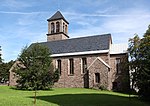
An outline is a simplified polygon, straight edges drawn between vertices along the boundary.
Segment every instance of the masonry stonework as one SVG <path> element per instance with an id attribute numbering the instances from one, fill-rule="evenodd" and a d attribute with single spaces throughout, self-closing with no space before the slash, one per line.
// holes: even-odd
<path id="1" fill-rule="evenodd" d="M 18 83 L 16 83 L 17 79 L 15 76 L 15 73 L 14 72 L 10 72 L 9 77 L 9 86 L 14 86 Z"/>
<path id="2" fill-rule="evenodd" d="M 54 35 L 51 35 L 47 34 L 47 41 L 51 41 L 62 40 L 67 39 L 69 38 L 65 35 L 63 34 L 65 33 L 58 33 Z"/>
<path id="3" fill-rule="evenodd" d="M 100 84 L 105 86 L 107 89 L 108 85 L 108 74 L 109 68 L 102 63 L 101 62 L 101 61 L 97 59 L 99 57 L 103 59 L 108 62 L 107 55 L 102 54 L 101 56 L 97 55 L 81 56 L 72 57 L 74 60 L 74 73 L 73 75 L 69 75 L 69 58 L 71 57 L 67 57 L 61 58 L 62 65 L 61 74 L 59 81 L 56 84 L 55 82 L 55 87 L 82 87 L 83 89 L 84 85 L 84 74 L 86 73 L 82 73 L 82 68 L 81 70 L 82 65 L 81 60 L 84 56 L 85 57 L 87 58 L 87 69 L 89 72 L 89 87 L 91 88 L 96 87 L 97 83 L 96 84 L 94 80 L 95 76 L 94 78 L 95 73 L 100 73 L 101 81 L 100 79 Z M 57 60 L 57 58 L 53 60 L 56 62 Z"/>
<path id="4" fill-rule="evenodd" d="M 124 91 L 129 89 L 129 67 L 127 65 L 128 59 L 128 55 L 126 54 L 121 54 L 119 55 L 111 55 L 111 59 L 110 66 L 112 67 L 110 72 L 110 76 L 112 80 L 112 83 L 110 84 L 110 88 L 113 89 L 113 82 L 115 82 L 119 85 L 117 85 L 117 89 L 116 90 Z M 120 70 L 117 74 L 117 67 L 116 63 L 117 61 L 115 60 L 120 59 Z"/>

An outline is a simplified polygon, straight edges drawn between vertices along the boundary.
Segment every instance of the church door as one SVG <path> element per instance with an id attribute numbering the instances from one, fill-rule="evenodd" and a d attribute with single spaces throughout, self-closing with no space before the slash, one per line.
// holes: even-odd
<path id="1" fill-rule="evenodd" d="M 84 75 L 84 88 L 89 88 L 89 71 L 87 69 Z"/>

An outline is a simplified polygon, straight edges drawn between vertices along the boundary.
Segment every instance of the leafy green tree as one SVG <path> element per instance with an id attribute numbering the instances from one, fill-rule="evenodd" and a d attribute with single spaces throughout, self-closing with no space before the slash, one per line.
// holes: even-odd
<path id="1" fill-rule="evenodd" d="M 141 40 L 141 42 L 139 48 L 139 64 L 140 62 L 139 68 L 139 72 L 137 74 L 137 85 L 139 89 L 139 95 L 145 98 L 150 99 L 150 27 L 149 25 L 148 29 Z"/>
<path id="2" fill-rule="evenodd" d="M 140 39 L 138 35 L 136 34 L 135 34 L 134 38 L 129 39 L 129 48 L 128 49 L 130 60 L 129 64 L 131 73 L 131 78 L 132 82 L 131 80 L 132 84 L 131 89 L 134 89 L 135 85 L 136 87 L 137 74 L 135 73 L 137 73 L 139 69 L 138 65 L 139 67 L 139 51 Z"/>
<path id="3" fill-rule="evenodd" d="M 28 47 L 25 47 L 22 51 L 21 55 L 18 57 L 18 61 L 20 61 L 20 65 L 18 66 L 19 68 L 15 70 L 15 72 L 18 77 L 17 84 L 18 82 L 17 88 L 22 89 L 34 90 L 38 90 L 49 89 L 53 84 L 53 69 L 52 60 L 50 56 L 51 54 L 49 50 L 46 46 L 36 43 Z"/>
<path id="4" fill-rule="evenodd" d="M 1 50 L 1 45 L 0 47 L 0 65 L 2 62 L 2 58 L 1 55 L 2 57 Z"/>
<path id="5" fill-rule="evenodd" d="M 57 82 L 59 80 L 60 74 L 59 69 L 56 69 L 54 73 L 53 78 L 54 82 Z"/>
<path id="6" fill-rule="evenodd" d="M 0 65 L 2 62 L 2 58 L 0 53 Z"/>
<path id="7" fill-rule="evenodd" d="M 131 58 L 130 64 L 130 68 L 132 72 L 132 75 L 133 85 L 135 85 L 138 89 L 139 96 L 145 98 L 150 99 L 150 27 L 149 25 L 148 29 L 144 35 L 142 39 L 140 39 L 137 35 L 132 39 L 129 40 L 129 54 Z"/>
<path id="8" fill-rule="evenodd" d="M 9 70 L 13 64 L 14 62 L 12 59 L 11 61 L 6 63 L 2 62 L 0 65 L 0 82 L 2 83 L 6 83 L 9 79 Z"/>

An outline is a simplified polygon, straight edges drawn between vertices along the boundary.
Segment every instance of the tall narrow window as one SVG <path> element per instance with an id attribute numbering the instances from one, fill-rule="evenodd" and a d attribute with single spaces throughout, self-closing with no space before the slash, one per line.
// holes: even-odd
<path id="1" fill-rule="evenodd" d="M 87 66 L 87 59 L 86 58 L 82 58 L 82 73 L 85 73 Z"/>
<path id="2" fill-rule="evenodd" d="M 73 59 L 69 59 L 70 67 L 70 73 L 68 74 L 73 75 L 74 73 L 74 63 Z"/>
<path id="3" fill-rule="evenodd" d="M 51 23 L 51 33 L 53 34 L 55 31 L 55 27 L 54 23 Z"/>
<path id="4" fill-rule="evenodd" d="M 58 22 L 56 22 L 56 33 L 58 33 L 60 29 L 60 23 Z"/>
<path id="5" fill-rule="evenodd" d="M 100 73 L 95 73 L 95 83 L 100 83 Z"/>
<path id="6" fill-rule="evenodd" d="M 61 74 L 61 60 L 57 60 L 58 69 L 60 76 Z"/>
<path id="7" fill-rule="evenodd" d="M 65 32 L 65 23 L 63 23 L 63 32 Z"/>
<path id="8" fill-rule="evenodd" d="M 121 61 L 120 58 L 116 58 L 116 70 L 117 74 L 121 73 L 120 65 Z"/>
<path id="9" fill-rule="evenodd" d="M 67 25 L 65 25 L 65 32 L 67 35 Z"/>

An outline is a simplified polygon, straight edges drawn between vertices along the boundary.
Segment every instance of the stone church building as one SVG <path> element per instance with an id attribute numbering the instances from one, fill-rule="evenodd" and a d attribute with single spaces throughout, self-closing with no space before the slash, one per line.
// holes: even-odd
<path id="1" fill-rule="evenodd" d="M 54 87 L 62 87 L 69 88 L 71 87 L 76 88 L 80 87 L 81 88 L 104 88 L 110 90 L 122 90 L 127 88 L 129 83 L 128 82 L 126 78 L 128 77 L 128 68 L 125 68 L 125 64 L 128 60 L 127 49 L 127 45 L 121 44 L 113 44 L 111 34 L 107 34 L 90 36 L 85 37 L 73 38 L 69 38 L 68 30 L 69 24 L 69 23 L 64 17 L 61 13 L 60 11 L 57 11 L 51 18 L 47 19 L 48 23 L 48 27 L 47 42 L 41 42 L 40 44 L 46 45 L 50 50 L 52 54 L 51 56 L 53 59 L 53 64 L 55 68 L 55 69 L 59 69 L 60 75 L 60 79 L 54 85 Z M 10 71 L 10 85 L 14 85 L 16 84 L 13 76 L 11 71 L 13 68 Z"/>

